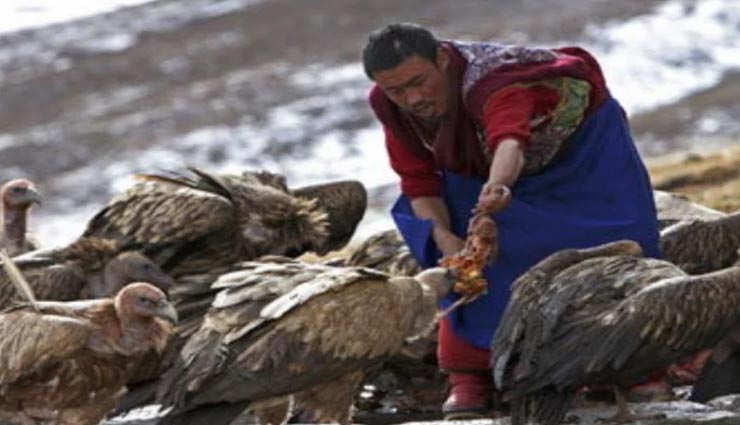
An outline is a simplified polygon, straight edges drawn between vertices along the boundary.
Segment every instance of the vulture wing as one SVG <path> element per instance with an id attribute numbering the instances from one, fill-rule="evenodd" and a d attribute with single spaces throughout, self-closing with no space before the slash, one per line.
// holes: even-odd
<path id="1" fill-rule="evenodd" d="M 562 390 L 590 383 L 606 383 L 629 384 L 658 368 L 663 367 L 701 349 L 715 345 L 739 323 L 740 315 L 740 268 L 730 268 L 719 272 L 697 276 L 674 276 L 666 279 L 652 280 L 663 273 L 651 274 L 651 283 L 639 285 L 640 289 L 622 299 L 591 301 L 584 297 L 572 307 L 572 313 L 562 315 L 547 344 L 543 344 L 537 353 L 538 369 L 518 386 L 520 390 L 529 391 L 552 385 Z M 624 284 L 631 285 L 645 278 L 637 273 L 624 277 Z"/>
<path id="2" fill-rule="evenodd" d="M 509 362 L 516 350 L 522 358 L 531 359 L 533 351 L 538 347 L 542 340 L 545 326 L 548 322 L 543 315 L 542 304 L 547 301 L 551 287 L 569 283 L 568 281 L 554 282 L 554 278 L 562 271 L 574 265 L 593 258 L 622 255 L 629 256 L 642 256 L 642 251 L 639 245 L 632 241 L 618 241 L 591 248 L 581 249 L 568 249 L 556 252 L 538 263 L 517 279 L 511 286 L 512 294 L 494 338 L 492 360 L 495 381 L 498 388 L 503 389 L 504 372 L 510 368 Z M 555 311 L 561 311 L 562 305 Z"/>
<path id="3" fill-rule="evenodd" d="M 320 255 L 341 248 L 347 244 L 353 235 L 367 208 L 367 192 L 364 186 L 358 181 L 348 180 L 302 187 L 294 189 L 290 192 L 296 197 L 316 200 L 319 208 L 327 214 L 329 223 L 328 236 L 324 244 L 314 248 Z"/>
<path id="4" fill-rule="evenodd" d="M 145 181 L 139 183 L 112 199 L 110 203 L 91 219 L 83 236 L 88 237 L 92 236 L 122 240 L 139 245 L 154 246 L 180 245 L 196 241 L 208 235 L 234 225 L 234 210 L 231 201 L 224 190 L 203 190 L 212 187 L 216 188 L 220 186 L 200 184 L 185 178 L 165 178 L 161 176 L 147 176 Z"/>
<path id="5" fill-rule="evenodd" d="M 660 236 L 660 245 L 665 259 L 677 265 L 689 273 L 693 274 L 704 273 L 719 270 L 730 266 L 738 260 L 738 249 L 740 249 L 740 211 L 728 215 L 711 219 L 680 222 L 663 230 Z"/>
<path id="6" fill-rule="evenodd" d="M 411 254 L 406 244 L 396 230 L 388 230 L 372 236 L 365 241 L 352 251 L 350 257 L 345 261 L 345 265 L 359 267 L 367 267 L 387 273 L 393 276 L 412 276 L 420 272 L 421 268 Z"/>
<path id="7" fill-rule="evenodd" d="M 38 303 L 42 312 L 38 313 L 25 308 L 20 308 L 0 314 L 0 388 L 13 383 L 25 377 L 44 370 L 57 363 L 69 357 L 86 346 L 87 339 L 92 332 L 92 328 L 87 321 L 65 315 L 53 314 L 46 314 L 45 303 Z"/>
<path id="8" fill-rule="evenodd" d="M 16 260 L 16 265 L 18 266 L 31 287 L 37 299 L 62 301 L 78 299 L 81 291 L 85 284 L 85 277 L 83 271 L 78 267 L 69 264 L 57 265 L 40 265 L 32 260 L 27 264 L 22 260 Z M 22 299 L 6 274 L 2 273 L 0 277 L 0 309 L 8 307 Z"/>

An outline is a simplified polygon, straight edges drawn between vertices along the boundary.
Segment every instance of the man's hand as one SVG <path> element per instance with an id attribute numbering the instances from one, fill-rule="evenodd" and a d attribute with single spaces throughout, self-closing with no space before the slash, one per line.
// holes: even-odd
<path id="1" fill-rule="evenodd" d="M 464 246 L 464 240 L 454 234 L 448 230 L 439 227 L 435 227 L 433 236 L 438 248 L 439 248 L 443 255 L 443 257 L 448 257 L 462 250 Z"/>
<path id="2" fill-rule="evenodd" d="M 474 215 L 483 214 L 491 214 L 502 210 L 508 206 L 511 200 L 511 194 L 509 188 L 502 184 L 495 184 L 488 182 L 483 187 L 479 196 L 478 201 L 472 212 Z"/>

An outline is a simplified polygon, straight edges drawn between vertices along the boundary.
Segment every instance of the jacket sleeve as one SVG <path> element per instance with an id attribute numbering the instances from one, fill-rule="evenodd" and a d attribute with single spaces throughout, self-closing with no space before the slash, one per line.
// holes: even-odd
<path id="1" fill-rule="evenodd" d="M 384 126 L 385 140 L 391 167 L 400 176 L 400 182 L 401 192 L 410 198 L 426 196 L 441 196 L 441 176 L 434 162 L 431 158 L 420 158 L 401 144 L 387 127 Z"/>
<path id="2" fill-rule="evenodd" d="M 557 105 L 559 97 L 556 91 L 540 85 L 525 86 L 521 85 L 511 85 L 496 91 L 487 99 L 483 108 L 482 121 L 487 147 L 493 153 L 501 141 L 507 138 L 512 138 L 518 140 L 525 151 L 531 138 L 532 128 L 545 122 L 549 118 L 547 113 Z M 539 124 L 538 119 L 543 122 Z"/>

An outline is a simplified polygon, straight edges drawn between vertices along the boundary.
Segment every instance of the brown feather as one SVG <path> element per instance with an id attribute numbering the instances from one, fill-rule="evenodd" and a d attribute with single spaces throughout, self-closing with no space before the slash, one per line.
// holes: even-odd
<path id="1" fill-rule="evenodd" d="M 171 318 L 172 308 L 161 291 L 148 284 L 138 283 L 127 286 L 115 298 L 71 303 L 39 302 L 39 313 L 22 307 L 0 315 L 0 416 L 7 418 L 30 418 L 42 411 L 54 416 L 59 423 L 97 424 L 112 407 L 140 358 L 152 351 L 161 352 L 172 327 L 159 317 Z"/>
<path id="2" fill-rule="evenodd" d="M 720 217 L 702 220 L 698 219 L 680 222 L 663 230 L 660 237 L 661 250 L 665 259 L 677 265 L 687 272 L 694 274 L 705 273 L 722 269 L 732 265 L 740 260 L 738 252 L 740 248 L 740 211 Z"/>
<path id="3" fill-rule="evenodd" d="M 290 191 L 296 197 L 316 200 L 318 208 L 327 214 L 328 226 L 328 236 L 325 242 L 314 247 L 317 253 L 322 255 L 345 246 L 353 235 L 358 224 L 363 217 L 367 207 L 367 192 L 363 185 L 357 181 L 347 180 L 297 188 Z"/>
<path id="4" fill-rule="evenodd" d="M 99 298 L 113 295 L 126 284 L 138 281 L 148 281 L 164 290 L 172 286 L 172 280 L 150 260 L 140 254 L 133 252 L 119 252 L 118 243 L 90 238 L 83 238 L 66 248 L 52 251 L 36 251 L 14 259 L 38 299 L 42 300 L 69 301 L 84 298 Z M 20 299 L 10 279 L 4 274 L 0 274 L 0 309 L 9 306 Z"/>
<path id="5" fill-rule="evenodd" d="M 89 222 L 84 235 L 115 239 L 126 245 L 140 249 L 166 271 L 174 276 L 204 273 L 214 268 L 228 266 L 239 261 L 254 259 L 264 254 L 297 255 L 309 250 L 321 250 L 327 239 L 329 225 L 326 212 L 321 208 L 319 200 L 295 196 L 288 192 L 283 177 L 268 173 L 244 173 L 240 175 L 216 175 L 190 167 L 187 174 L 174 173 L 141 175 L 139 183 L 117 196 Z"/>
<path id="6" fill-rule="evenodd" d="M 387 273 L 393 276 L 412 276 L 420 272 L 421 268 L 411 254 L 409 249 L 396 230 L 388 230 L 374 235 L 370 237 L 355 248 L 351 250 L 350 256 L 343 264 L 347 266 L 367 267 Z"/>
<path id="7" fill-rule="evenodd" d="M 31 287 L 21 272 L 10 257 L 8 255 L 4 249 L 0 248 L 0 262 L 1 260 L 5 272 L 7 276 L 13 284 L 18 290 L 20 294 L 24 297 L 26 302 L 30 303 L 32 308 L 37 311 L 36 302 L 36 297 Z"/>

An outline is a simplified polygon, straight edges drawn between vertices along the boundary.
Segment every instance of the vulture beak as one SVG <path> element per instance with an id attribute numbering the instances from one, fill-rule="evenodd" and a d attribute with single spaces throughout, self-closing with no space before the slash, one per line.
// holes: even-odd
<path id="1" fill-rule="evenodd" d="M 41 206 L 43 197 L 41 195 L 36 189 L 32 187 L 28 187 L 25 196 L 27 201 L 29 205 L 34 203 Z"/>
<path id="2" fill-rule="evenodd" d="M 168 302 L 163 300 L 158 306 L 156 311 L 155 316 L 167 321 L 173 324 L 173 325 L 177 324 L 178 318 L 177 312 L 175 308 Z"/>

